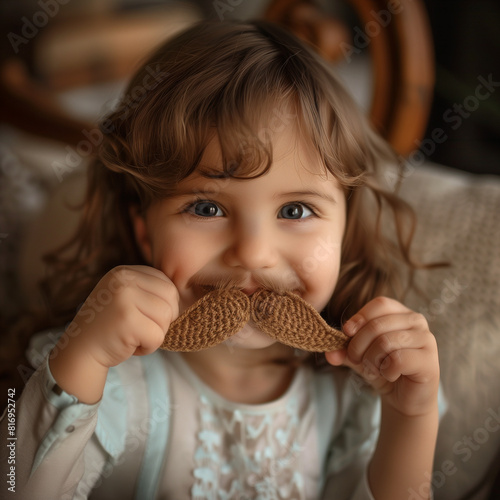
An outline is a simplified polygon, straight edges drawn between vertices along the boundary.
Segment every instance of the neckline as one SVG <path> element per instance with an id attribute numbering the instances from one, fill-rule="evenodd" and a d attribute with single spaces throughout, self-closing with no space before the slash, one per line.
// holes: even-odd
<path id="1" fill-rule="evenodd" d="M 305 384 L 310 375 L 306 367 L 299 366 L 294 374 L 291 382 L 285 392 L 277 398 L 271 401 L 264 403 L 253 404 L 236 402 L 225 398 L 205 383 L 192 369 L 189 365 L 182 357 L 181 353 L 170 351 L 163 351 L 164 356 L 172 363 L 174 367 L 197 391 L 201 395 L 206 397 L 218 406 L 232 411 L 237 410 L 253 413 L 259 413 L 263 411 L 270 411 L 274 409 L 282 408 L 283 404 L 295 394 L 300 394 L 299 387 Z"/>

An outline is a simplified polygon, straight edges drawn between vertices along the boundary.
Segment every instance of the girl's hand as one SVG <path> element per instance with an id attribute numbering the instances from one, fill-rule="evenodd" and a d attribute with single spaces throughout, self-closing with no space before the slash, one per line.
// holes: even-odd
<path id="1" fill-rule="evenodd" d="M 344 325 L 344 333 L 353 337 L 346 350 L 326 353 L 326 359 L 333 365 L 343 364 L 352 368 L 364 378 L 382 397 L 382 401 L 405 416 L 419 416 L 436 410 L 439 381 L 439 364 L 436 340 L 429 330 L 427 322 L 424 316 L 410 310 L 395 300 L 383 297 L 377 297 L 369 302 Z"/>
<path id="2" fill-rule="evenodd" d="M 144 355 L 154 352 L 162 343 L 170 324 L 179 314 L 179 296 L 176 288 L 163 272 L 149 266 L 120 266 L 107 273 L 96 286 L 80 309 L 73 322 L 81 332 L 75 340 L 105 367 L 115 366 L 134 355 Z"/>
<path id="3" fill-rule="evenodd" d="M 50 358 L 50 367 L 53 375 L 59 385 L 67 392 L 74 395 L 83 402 L 90 403 L 97 402 L 102 394 L 108 369 L 123 362 L 133 355 L 143 355 L 151 353 L 160 347 L 171 322 L 179 316 L 179 294 L 174 284 L 160 270 L 146 266 L 120 266 L 110 271 L 102 278 L 88 297 L 52 352 Z"/>

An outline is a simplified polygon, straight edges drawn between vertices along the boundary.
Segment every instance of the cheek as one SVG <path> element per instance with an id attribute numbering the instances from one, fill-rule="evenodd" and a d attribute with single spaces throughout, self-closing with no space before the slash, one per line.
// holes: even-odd
<path id="1" fill-rule="evenodd" d="M 324 307 L 332 295 L 339 276 L 341 252 L 341 244 L 342 238 L 337 235 L 321 235 L 314 239 L 312 244 L 305 246 L 301 246 L 300 254 L 295 261 L 295 269 L 306 289 L 304 296 L 313 306 L 320 310 Z"/>
<path id="2" fill-rule="evenodd" d="M 154 240 L 152 251 L 153 257 L 153 266 L 164 272 L 167 277 L 172 280 L 181 293 L 185 289 L 190 278 L 207 264 L 213 256 L 215 250 L 207 239 L 202 237 L 199 232 L 193 231 L 183 231 L 174 230 L 170 231 L 166 231 L 159 237 Z"/>
<path id="3" fill-rule="evenodd" d="M 178 287 L 184 285 L 185 281 L 190 278 L 190 269 L 196 266 L 196 253 L 189 247 L 185 245 L 173 242 L 168 244 L 160 245 L 153 249 L 153 266 L 164 272 L 166 276 L 174 282 Z"/>

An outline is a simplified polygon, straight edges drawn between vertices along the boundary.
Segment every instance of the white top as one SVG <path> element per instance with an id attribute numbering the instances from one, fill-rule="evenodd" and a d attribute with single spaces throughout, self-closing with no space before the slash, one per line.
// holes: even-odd
<path id="1" fill-rule="evenodd" d="M 259 494 L 277 499 L 294 498 L 301 500 L 318 498 L 321 469 L 318 454 L 315 407 L 311 403 L 310 387 L 312 374 L 310 370 L 299 370 L 292 383 L 284 395 L 271 403 L 255 405 L 238 404 L 224 399 L 200 380 L 180 356 L 173 353 L 166 353 L 172 382 L 172 396 L 177 405 L 173 413 L 170 445 L 166 463 L 173 464 L 165 470 L 161 485 L 168 497 L 183 500 L 193 498 L 256 498 Z M 182 490 L 178 489 L 179 484 L 186 485 Z"/>
<path id="2" fill-rule="evenodd" d="M 94 405 L 85 405 L 58 388 L 41 353 L 49 351 L 35 342 L 30 354 L 41 365 L 28 382 L 16 406 L 16 498 L 44 500 L 65 499 L 186 499 L 335 500 L 373 500 L 366 479 L 366 465 L 372 453 L 378 433 L 379 411 L 378 399 L 356 375 L 344 369 L 320 373 L 306 366 L 299 368 L 288 390 L 279 398 L 266 404 L 250 405 L 239 404 L 226 400 L 202 382 L 178 353 L 160 351 L 140 358 L 134 357 L 110 370 L 102 400 Z M 2 418 L 1 439 L 5 444 L 8 433 L 6 418 Z M 8 471 L 6 459 L 2 456 L 0 467 L 2 475 Z"/>

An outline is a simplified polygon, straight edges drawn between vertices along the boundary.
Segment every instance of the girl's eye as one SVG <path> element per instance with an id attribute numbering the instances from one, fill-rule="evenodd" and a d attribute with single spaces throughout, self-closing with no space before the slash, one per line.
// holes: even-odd
<path id="1" fill-rule="evenodd" d="M 223 216 L 223 213 L 219 207 L 215 203 L 207 201 L 195 202 L 190 208 L 189 206 L 189 211 L 194 214 L 201 217 L 218 217 Z"/>
<path id="2" fill-rule="evenodd" d="M 312 211 L 304 205 L 300 203 L 293 203 L 283 206 L 279 213 L 279 218 L 290 219 L 303 219 L 314 215 Z"/>

